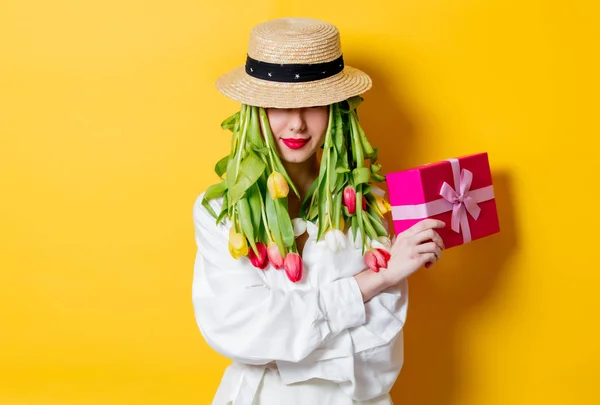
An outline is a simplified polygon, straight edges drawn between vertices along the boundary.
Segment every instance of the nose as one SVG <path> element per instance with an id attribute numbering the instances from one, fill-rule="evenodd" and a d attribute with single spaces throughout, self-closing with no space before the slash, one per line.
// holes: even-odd
<path id="1" fill-rule="evenodd" d="M 301 109 L 297 108 L 293 109 L 290 109 L 290 111 L 288 123 L 288 127 L 289 131 L 295 133 L 302 132 L 306 129 L 305 124 L 306 124 Z"/>

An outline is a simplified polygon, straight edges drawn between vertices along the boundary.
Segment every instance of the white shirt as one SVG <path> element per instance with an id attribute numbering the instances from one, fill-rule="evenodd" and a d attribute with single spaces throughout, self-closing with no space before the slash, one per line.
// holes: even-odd
<path id="1" fill-rule="evenodd" d="M 387 398 L 403 364 L 403 328 L 406 319 L 408 300 L 408 285 L 406 279 L 364 303 L 358 286 L 353 276 L 365 269 L 359 234 L 354 241 L 351 230 L 346 233 L 348 242 L 345 249 L 334 253 L 323 240 L 317 242 L 317 225 L 311 222 L 306 223 L 309 235 L 302 253 L 304 268 L 302 280 L 297 283 L 289 281 L 283 269 L 277 270 L 270 265 L 264 270 L 256 269 L 245 256 L 235 260 L 228 251 L 228 241 L 231 222 L 227 218 L 219 225 L 201 204 L 203 192 L 194 203 L 193 214 L 197 249 L 192 290 L 193 305 L 198 326 L 207 343 L 217 352 L 233 360 L 232 365 L 226 370 L 212 405 L 252 405 L 267 368 L 277 369 L 282 384 L 305 384 L 310 390 L 311 378 L 335 382 L 351 403 L 359 403 L 383 396 Z M 215 212 L 220 213 L 223 198 L 209 201 Z"/>

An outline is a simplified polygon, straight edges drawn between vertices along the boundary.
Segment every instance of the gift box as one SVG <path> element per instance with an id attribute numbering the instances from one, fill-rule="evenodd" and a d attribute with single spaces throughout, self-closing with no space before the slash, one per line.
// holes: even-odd
<path id="1" fill-rule="evenodd" d="M 457 246 L 499 232 L 499 224 L 490 168 L 487 153 L 480 153 L 424 165 L 408 170 L 386 174 L 386 179 L 395 233 L 398 234 L 424 219 L 432 218 L 444 221 L 447 227 L 435 229 L 442 238 L 446 248 Z"/>

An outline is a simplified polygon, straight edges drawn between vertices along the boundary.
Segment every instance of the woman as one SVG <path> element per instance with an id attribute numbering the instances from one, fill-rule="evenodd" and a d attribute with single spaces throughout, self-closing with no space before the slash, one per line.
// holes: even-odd
<path id="1" fill-rule="evenodd" d="M 234 361 L 225 373 L 212 404 L 391 404 L 389 392 L 401 369 L 403 358 L 402 329 L 407 316 L 407 277 L 424 265 L 429 266 L 438 261 L 444 246 L 435 229 L 446 225 L 440 221 L 424 220 L 390 241 L 384 215 L 390 208 L 371 180 L 381 181 L 376 149 L 371 148 L 359 125 L 356 110 L 361 94 L 372 86 L 368 75 L 343 63 L 338 30 L 333 25 L 310 19 L 280 19 L 257 25 L 251 34 L 246 65 L 220 78 L 216 85 L 222 93 L 242 103 L 242 110 L 223 122 L 223 127 L 233 130 L 231 153 L 217 164 L 216 172 L 225 179 L 199 196 L 193 208 L 197 247 L 193 287 L 193 302 L 198 326 L 210 347 Z"/>

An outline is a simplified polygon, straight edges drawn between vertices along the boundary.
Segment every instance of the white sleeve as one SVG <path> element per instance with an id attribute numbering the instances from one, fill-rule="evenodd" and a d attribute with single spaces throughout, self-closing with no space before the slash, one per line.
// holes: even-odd
<path id="1" fill-rule="evenodd" d="M 283 382 L 287 384 L 318 378 L 336 381 L 349 396 L 358 401 L 364 401 L 372 399 L 389 392 L 397 378 L 403 365 L 403 328 L 406 321 L 408 304 L 408 283 L 405 278 L 400 283 L 381 292 L 364 304 L 366 319 L 363 324 L 352 327 L 325 343 L 318 350 L 320 357 L 312 356 L 299 363 L 277 362 Z M 384 226 L 388 226 L 385 220 Z"/>
<path id="2" fill-rule="evenodd" d="M 274 361 L 298 362 L 307 357 L 326 340 L 349 328 L 363 324 L 365 320 L 365 308 L 360 290 L 353 277 L 340 279 L 319 288 L 287 291 L 269 288 L 260 270 L 254 268 L 246 258 L 233 259 L 228 250 L 228 229 L 223 225 L 216 225 L 215 220 L 201 204 L 202 193 L 194 204 L 193 215 L 197 248 L 192 289 L 192 299 L 197 324 L 207 343 L 216 351 L 233 360 L 249 364 L 264 364 Z M 210 204 L 217 213 L 221 209 L 214 199 Z"/>

